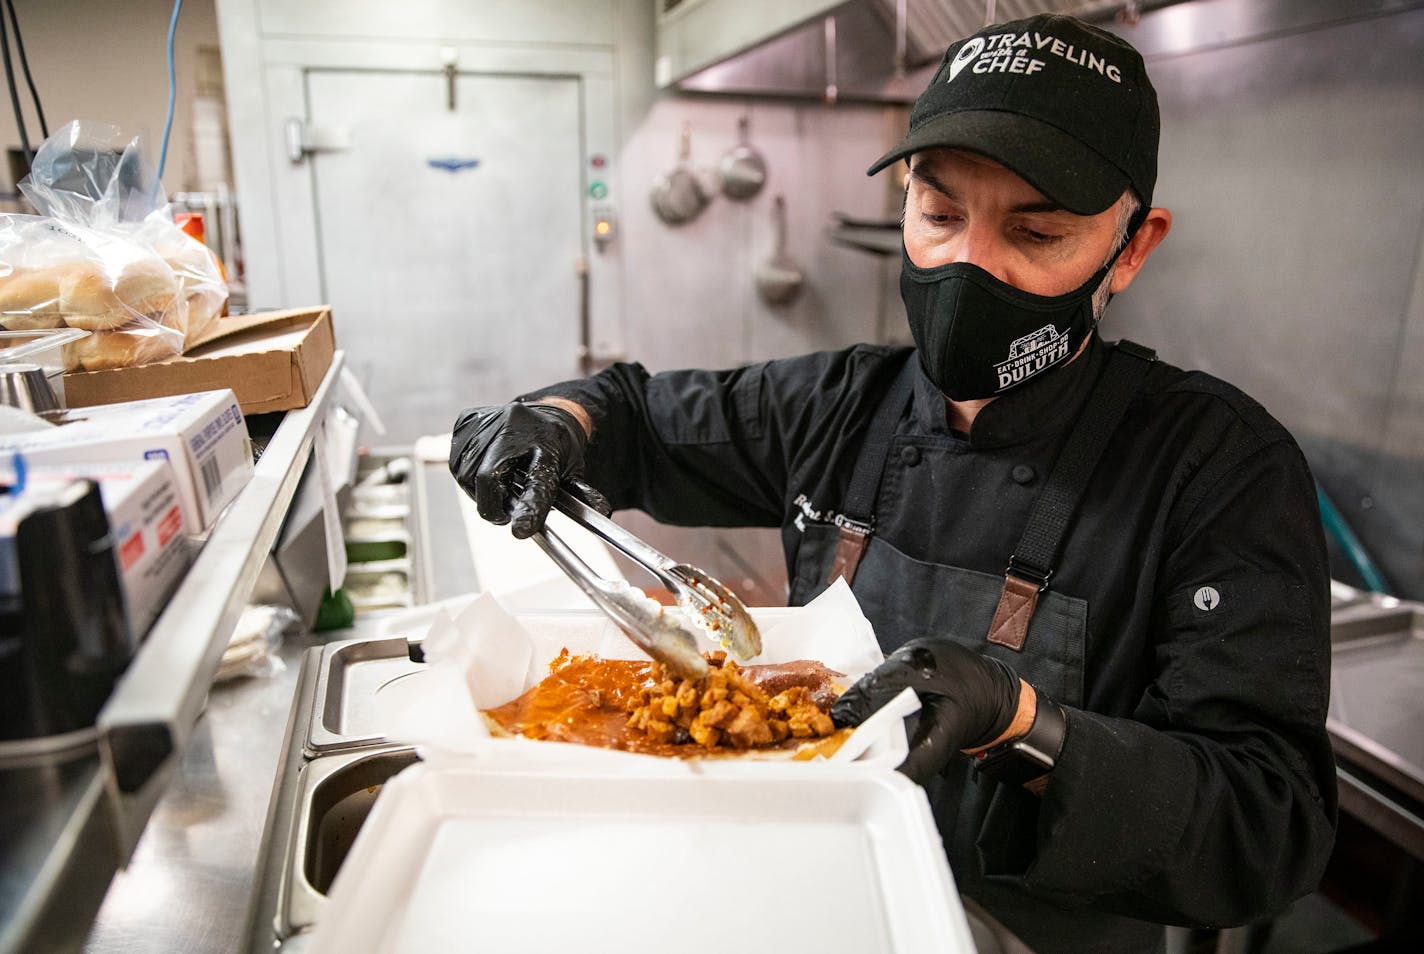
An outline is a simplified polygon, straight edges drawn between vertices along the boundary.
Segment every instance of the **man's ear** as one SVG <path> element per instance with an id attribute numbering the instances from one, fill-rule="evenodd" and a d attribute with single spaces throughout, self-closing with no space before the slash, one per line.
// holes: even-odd
<path id="1" fill-rule="evenodd" d="M 1171 228 L 1172 218 L 1170 211 L 1166 208 L 1152 207 L 1148 212 L 1144 220 L 1117 260 L 1110 287 L 1113 294 L 1119 293 L 1129 286 L 1152 252 L 1167 235 Z"/>

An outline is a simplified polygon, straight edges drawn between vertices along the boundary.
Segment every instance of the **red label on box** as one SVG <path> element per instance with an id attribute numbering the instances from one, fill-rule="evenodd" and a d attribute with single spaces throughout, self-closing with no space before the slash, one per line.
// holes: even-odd
<path id="1" fill-rule="evenodd" d="M 156 530 L 159 546 L 164 548 L 181 527 L 181 512 L 176 504 L 162 517 L 157 526 Z"/>
<path id="2" fill-rule="evenodd" d="M 134 564 L 143 554 L 145 549 L 143 541 L 142 531 L 134 533 L 125 541 L 121 545 L 119 549 L 119 561 L 122 569 L 126 570 Z"/>

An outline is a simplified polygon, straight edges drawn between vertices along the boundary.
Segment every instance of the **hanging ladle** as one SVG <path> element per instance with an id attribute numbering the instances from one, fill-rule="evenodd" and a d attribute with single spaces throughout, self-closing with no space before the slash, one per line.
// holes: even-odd
<path id="1" fill-rule="evenodd" d="M 750 144 L 748 136 L 749 118 L 744 115 L 738 120 L 739 144 L 725 154 L 720 163 L 721 188 L 724 195 L 732 199 L 742 201 L 752 198 L 760 192 L 766 180 L 766 166 L 762 155 Z"/>
<path id="2" fill-rule="evenodd" d="M 757 292 L 764 302 L 770 305 L 786 305 L 798 296 L 804 283 L 804 276 L 800 267 L 787 253 L 787 232 L 785 202 L 783 195 L 776 195 L 773 210 L 776 235 L 776 244 L 773 254 L 757 268 L 755 277 Z"/>

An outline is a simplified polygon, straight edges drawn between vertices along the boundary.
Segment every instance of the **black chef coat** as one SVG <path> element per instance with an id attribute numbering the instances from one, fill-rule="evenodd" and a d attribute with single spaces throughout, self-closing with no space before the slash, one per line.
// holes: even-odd
<path id="1" fill-rule="evenodd" d="M 1291 435 L 1256 402 L 1219 379 L 1156 362 L 1103 455 L 1070 530 L 1050 589 L 1087 602 L 1081 699 L 1069 699 L 1067 741 L 1043 800 L 1029 799 L 1015 830 L 1030 832 L 1029 846 L 998 879 L 1047 908 L 1040 919 L 981 884 L 961 885 L 1039 951 L 1125 950 L 1160 943 L 1145 921 L 1219 927 L 1240 924 L 1279 909 L 1316 886 L 1332 846 L 1336 803 L 1333 759 L 1324 727 L 1329 677 L 1329 595 L 1327 563 L 1312 477 Z M 805 528 L 835 521 L 878 400 L 913 353 L 903 348 L 860 346 L 721 371 L 687 370 L 652 375 L 631 363 L 526 396 L 562 395 L 587 407 L 596 425 L 586 460 L 587 477 L 619 508 L 638 508 L 667 523 L 694 526 L 781 526 L 793 596 L 803 601 L 825 584 L 797 564 Z M 967 436 L 947 428 L 943 397 L 918 370 L 910 405 L 897 426 L 876 505 L 876 537 L 913 559 L 1001 576 L 1038 492 L 1106 360 L 1095 338 L 1082 357 L 984 407 Z M 925 632 L 888 631 L 871 619 L 886 650 Z M 946 846 L 973 845 L 983 833 L 945 830 Z M 1064 937 L 1064 922 L 1083 928 Z"/>

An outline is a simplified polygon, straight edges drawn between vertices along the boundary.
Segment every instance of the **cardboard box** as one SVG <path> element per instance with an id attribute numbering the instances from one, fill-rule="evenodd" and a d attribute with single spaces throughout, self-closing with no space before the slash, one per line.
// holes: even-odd
<path id="1" fill-rule="evenodd" d="M 58 426 L 33 431 L 0 435 L 0 455 L 22 454 L 28 464 L 41 466 L 167 459 L 172 464 L 184 523 L 189 533 L 205 531 L 253 475 L 253 459 L 246 425 L 232 391 L 225 389 L 179 396 L 69 410 L 58 418 Z"/>
<path id="2" fill-rule="evenodd" d="M 302 408 L 311 401 L 335 354 L 335 341 L 330 308 L 316 307 L 218 318 L 183 356 L 137 367 L 65 374 L 63 381 L 67 406 L 81 407 L 229 388 L 234 392 L 244 415 Z"/>
<path id="3" fill-rule="evenodd" d="M 166 459 L 86 465 L 78 464 L 48 467 L 37 466 L 27 469 L 25 489 L 18 498 L 9 499 L 0 515 L 0 564 L 14 561 L 13 539 L 17 523 L 36 508 L 52 503 L 66 486 L 83 477 L 97 482 L 108 519 L 120 579 L 123 585 L 130 631 L 135 639 L 141 639 L 160 613 L 190 564 L 193 552 L 187 541 L 174 469 Z M 18 572 L 0 573 L 0 579 L 13 578 L 13 585 L 18 588 Z M 11 470 L 3 479 L 13 485 L 15 475 Z"/>

